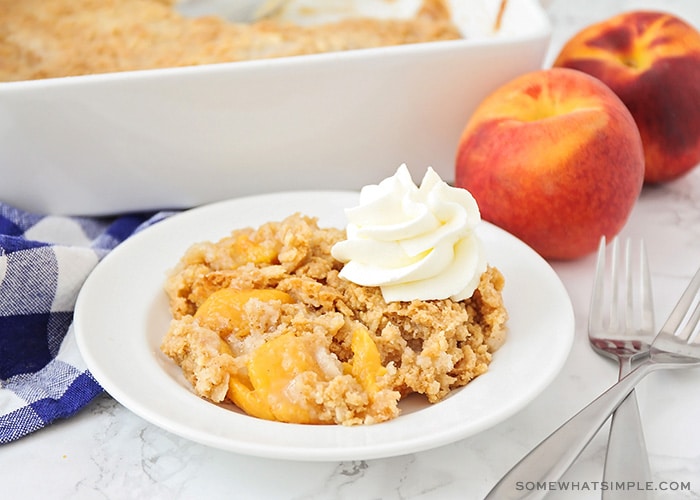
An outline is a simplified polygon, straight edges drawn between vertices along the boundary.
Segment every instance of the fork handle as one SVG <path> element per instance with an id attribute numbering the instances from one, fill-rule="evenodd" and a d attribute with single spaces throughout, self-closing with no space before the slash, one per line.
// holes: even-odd
<path id="1" fill-rule="evenodd" d="M 647 484 L 652 479 L 639 410 L 635 390 L 632 390 L 614 412 L 611 421 L 605 463 L 605 470 L 603 478 L 604 482 L 627 482 L 632 481 L 638 484 Z M 620 500 L 625 499 L 636 500 L 650 498 L 647 490 L 603 489 L 602 494 L 602 500 Z M 620 360 L 620 378 L 626 376 L 631 370 L 632 363 L 630 356 Z"/>
<path id="2" fill-rule="evenodd" d="M 515 465 L 496 485 L 484 500 L 542 499 L 551 489 L 549 488 L 523 488 L 527 484 L 556 482 L 566 472 L 593 437 L 640 380 L 659 365 L 647 359 L 636 368 L 562 425 Z"/>

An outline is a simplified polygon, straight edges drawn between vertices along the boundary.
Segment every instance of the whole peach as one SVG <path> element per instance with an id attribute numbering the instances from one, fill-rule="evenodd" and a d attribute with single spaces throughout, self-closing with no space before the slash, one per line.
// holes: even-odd
<path id="1" fill-rule="evenodd" d="M 521 239 L 547 259 L 574 259 L 592 252 L 603 234 L 610 239 L 622 229 L 641 191 L 644 172 L 644 160 L 641 139 L 632 116 L 620 99 L 601 81 L 579 71 L 558 68 L 528 73 L 509 82 L 488 96 L 475 111 L 462 133 L 456 157 L 455 184 L 468 189 L 478 202 L 483 218 L 503 228 Z"/>
<path id="2" fill-rule="evenodd" d="M 635 11 L 616 16 L 582 30 L 565 44 L 554 63 L 554 67 L 566 67 L 583 71 L 602 80 L 617 94 L 630 110 L 638 126 L 644 146 L 646 165 L 645 182 L 658 183 L 678 178 L 700 163 L 700 33 L 688 23 L 670 14 L 646 11 Z"/>

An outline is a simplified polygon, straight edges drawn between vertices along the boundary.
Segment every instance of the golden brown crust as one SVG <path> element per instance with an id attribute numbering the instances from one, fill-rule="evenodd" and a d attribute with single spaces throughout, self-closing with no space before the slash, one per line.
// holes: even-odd
<path id="1" fill-rule="evenodd" d="M 267 19 L 249 24 L 233 23 L 214 16 L 187 18 L 175 11 L 168 0 L 0 0 L 0 81 L 13 81 L 136 70 L 196 65 L 288 56 L 461 38 L 460 34 L 451 21 L 443 0 L 424 0 L 424 6 L 414 19 L 400 20 L 349 19 L 326 25 L 303 27 Z"/>
<path id="2" fill-rule="evenodd" d="M 352 332 L 360 325 L 368 330 L 388 371 L 382 396 L 370 401 L 352 377 L 339 378 L 331 384 L 310 384 L 303 389 L 310 398 L 321 399 L 324 415 L 328 423 L 356 424 L 382 421 L 398 415 L 398 397 L 414 393 L 424 394 L 430 402 L 437 402 L 455 388 L 460 387 L 487 370 L 493 353 L 505 340 L 507 315 L 501 295 L 505 280 L 497 269 L 489 267 L 482 277 L 478 288 L 471 298 L 461 302 L 446 300 L 385 303 L 379 288 L 358 286 L 337 276 L 342 264 L 330 257 L 330 247 L 344 237 L 344 232 L 334 228 L 320 229 L 315 219 L 296 214 L 280 222 L 270 222 L 255 230 L 238 230 L 220 241 L 194 244 L 186 253 L 173 271 L 166 284 L 174 320 L 163 344 L 163 350 L 179 364 L 199 394 L 215 401 L 223 401 L 230 373 L 243 373 L 249 354 L 265 341 L 288 333 L 319 336 L 328 352 L 343 363 L 354 356 L 350 346 Z M 226 336 L 227 345 L 216 351 L 219 334 L 202 326 L 192 316 L 211 294 L 223 288 L 242 289 L 276 289 L 291 295 L 295 302 L 289 304 L 249 302 L 246 311 L 250 332 L 244 339 L 234 334 Z M 246 242 L 242 247 L 262 250 L 250 250 L 242 257 L 231 251 L 233 247 L 241 248 L 241 234 Z M 257 264 L 244 261 L 251 258 L 261 260 Z"/>

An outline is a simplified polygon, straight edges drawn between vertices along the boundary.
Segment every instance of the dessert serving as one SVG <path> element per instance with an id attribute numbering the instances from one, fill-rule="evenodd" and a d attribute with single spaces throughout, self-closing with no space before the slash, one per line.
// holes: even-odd
<path id="1" fill-rule="evenodd" d="M 272 11 L 271 15 L 248 23 L 228 21 L 215 15 L 187 17 L 178 12 L 172 0 L 0 0 L 0 81 L 15 81 L 113 72 L 219 63 L 435 41 L 460 39 L 462 35 L 453 22 L 446 0 L 422 0 L 415 15 L 405 18 L 350 17 L 312 25 L 300 25 L 279 17 L 279 9 Z"/>
<path id="2" fill-rule="evenodd" d="M 239 228 L 217 242 L 200 242 L 190 247 L 167 279 L 166 288 L 173 319 L 160 348 L 179 365 L 197 394 L 216 403 L 231 402 L 249 415 L 265 419 L 304 424 L 372 424 L 397 417 L 401 398 L 418 393 L 434 404 L 488 370 L 492 355 L 505 341 L 507 314 L 501 296 L 505 278 L 489 264 L 474 230 L 480 219 L 477 205 L 467 190 L 449 187 L 430 168 L 419 186 L 415 185 L 404 165 L 391 177 L 362 189 L 359 206 L 347 210 L 347 230 L 319 227 L 316 219 L 299 213 L 252 228 Z"/>

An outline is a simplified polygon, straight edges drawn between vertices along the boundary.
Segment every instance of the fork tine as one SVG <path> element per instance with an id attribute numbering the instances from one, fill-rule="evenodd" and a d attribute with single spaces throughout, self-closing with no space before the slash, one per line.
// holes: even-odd
<path id="1" fill-rule="evenodd" d="M 655 324 L 650 268 L 644 240 L 640 239 L 637 245 L 633 246 L 631 239 L 625 239 L 625 259 L 626 305 L 625 325 L 626 331 L 638 333 L 646 331 L 653 331 Z"/>
<path id="2" fill-rule="evenodd" d="M 699 302 L 700 284 L 700 268 L 691 281 L 662 328 L 661 332 L 681 338 L 686 339 L 689 343 L 694 336 L 693 332 L 697 326 L 700 319 L 700 303 L 696 304 L 689 320 L 685 321 L 689 315 L 692 306 L 694 302 Z M 686 326 L 683 327 L 684 321 Z"/>
<path id="3" fill-rule="evenodd" d="M 694 342 L 697 335 L 698 335 L 698 331 L 697 327 L 700 322 L 700 301 L 696 303 L 695 308 L 691 316 L 684 327 L 684 331 L 679 335 L 683 338 L 686 338 L 688 343 Z"/>
<path id="4" fill-rule="evenodd" d="M 635 324 L 634 320 L 635 316 L 635 291 L 636 289 L 634 279 L 635 274 L 632 271 L 632 265 L 633 261 L 632 256 L 632 247 L 630 239 L 626 239 L 624 247 L 624 272 L 626 288 L 626 294 L 625 327 L 625 332 L 631 332 L 635 331 Z"/>
<path id="5" fill-rule="evenodd" d="M 626 271 L 626 269 L 620 270 L 619 245 L 619 241 L 618 237 L 614 237 L 611 243 L 611 282 L 612 286 L 610 302 L 611 302 L 610 321 L 610 328 L 618 331 L 622 328 L 621 324 L 621 315 L 619 314 L 620 302 L 620 273 Z M 623 275 L 623 279 L 627 280 L 629 278 Z M 627 317 L 625 320 L 625 325 L 627 322 Z M 632 289 L 628 286 L 628 290 Z"/>
<path id="6" fill-rule="evenodd" d="M 596 264 L 594 280 L 591 298 L 589 320 L 589 330 L 598 330 L 602 329 L 603 317 L 602 313 L 604 302 L 605 264 L 605 259 L 606 237 L 602 236 L 599 243 Z"/>
<path id="7" fill-rule="evenodd" d="M 642 309 L 640 330 L 645 331 L 653 331 L 655 326 L 655 318 L 653 302 L 653 294 L 651 282 L 651 275 L 646 246 L 643 239 L 640 242 L 640 285 L 641 305 Z"/>

